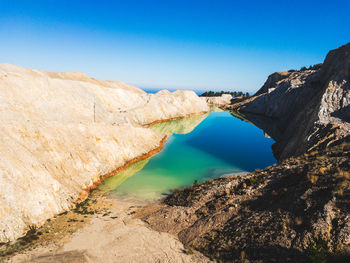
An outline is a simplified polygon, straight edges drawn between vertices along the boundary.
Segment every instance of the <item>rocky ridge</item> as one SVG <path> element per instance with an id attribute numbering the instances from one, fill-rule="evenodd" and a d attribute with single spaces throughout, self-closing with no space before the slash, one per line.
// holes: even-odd
<path id="1" fill-rule="evenodd" d="M 277 141 L 273 148 L 276 156 L 280 160 L 293 156 L 317 149 L 323 149 L 329 146 L 336 145 L 349 140 L 350 126 L 350 54 L 350 43 L 339 48 L 329 52 L 322 66 L 319 70 L 308 70 L 288 72 L 282 72 L 271 74 L 263 87 L 256 94 L 256 96 L 247 101 L 227 107 L 230 109 L 238 111 L 242 113 L 251 113 L 260 115 L 274 119 L 280 131 L 281 136 L 274 139 Z"/>

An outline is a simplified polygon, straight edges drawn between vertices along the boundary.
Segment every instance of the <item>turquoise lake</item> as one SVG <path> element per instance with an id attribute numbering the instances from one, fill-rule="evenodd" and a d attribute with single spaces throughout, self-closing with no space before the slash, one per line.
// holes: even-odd
<path id="1" fill-rule="evenodd" d="M 113 177 L 107 179 L 100 185 L 99 189 L 119 198 L 129 198 L 152 201 L 170 193 L 172 189 L 190 185 L 196 180 L 199 182 L 232 173 L 247 172 L 260 168 L 264 168 L 276 162 L 271 149 L 273 140 L 264 136 L 264 132 L 256 126 L 232 116 L 229 112 L 222 111 L 173 121 L 156 124 L 150 127 L 154 130 L 167 133 L 170 137 L 161 152 L 146 160 L 135 163 Z"/>

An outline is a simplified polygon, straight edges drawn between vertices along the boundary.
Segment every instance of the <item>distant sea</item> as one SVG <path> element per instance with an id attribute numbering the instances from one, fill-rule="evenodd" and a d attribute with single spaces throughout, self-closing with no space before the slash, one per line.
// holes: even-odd
<path id="1" fill-rule="evenodd" d="M 152 94 L 156 93 L 161 90 L 165 90 L 164 89 L 171 91 L 169 92 L 173 92 L 177 90 L 178 89 L 173 89 L 163 88 L 165 89 L 157 88 L 140 88 L 143 90 L 148 93 L 152 93 Z M 210 91 L 208 90 L 193 90 L 197 95 L 201 95 L 203 93 L 207 91 Z M 188 90 L 192 90 L 190 89 L 185 89 Z"/>

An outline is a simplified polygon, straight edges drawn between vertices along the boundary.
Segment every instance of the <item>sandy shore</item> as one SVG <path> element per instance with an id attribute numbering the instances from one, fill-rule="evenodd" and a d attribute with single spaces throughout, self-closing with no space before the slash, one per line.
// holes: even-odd
<path id="1" fill-rule="evenodd" d="M 122 200 L 99 195 L 98 191 L 94 191 L 88 199 L 75 209 L 58 216 L 41 227 L 32 231 L 32 233 L 10 244 L 1 245 L 0 249 L 2 262 L 211 262 L 207 258 L 189 249 L 185 249 L 181 242 L 175 236 L 165 233 L 158 232 L 149 228 L 147 224 L 134 216 L 138 210 L 146 204 L 139 201 L 129 200 Z"/>

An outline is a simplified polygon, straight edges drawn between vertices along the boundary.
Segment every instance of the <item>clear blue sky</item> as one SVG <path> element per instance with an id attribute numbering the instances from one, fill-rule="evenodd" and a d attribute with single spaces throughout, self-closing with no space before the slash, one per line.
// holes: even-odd
<path id="1" fill-rule="evenodd" d="M 337 47 L 350 41 L 350 0 L 334 0 L 330 1 L 318 0 L 282 0 L 278 1 L 266 0 L 210 0 L 189 0 L 135 1 L 131 0 L 117 1 L 80 1 L 66 0 L 54 1 L 46 0 L 40 1 L 0 0 L 0 63 L 10 63 L 32 68 L 53 71 L 80 71 L 100 79 L 117 79 L 142 87 L 167 88 L 179 88 L 256 91 L 264 82 L 268 74 L 277 71 L 290 69 L 321 62 L 329 50 Z"/>

